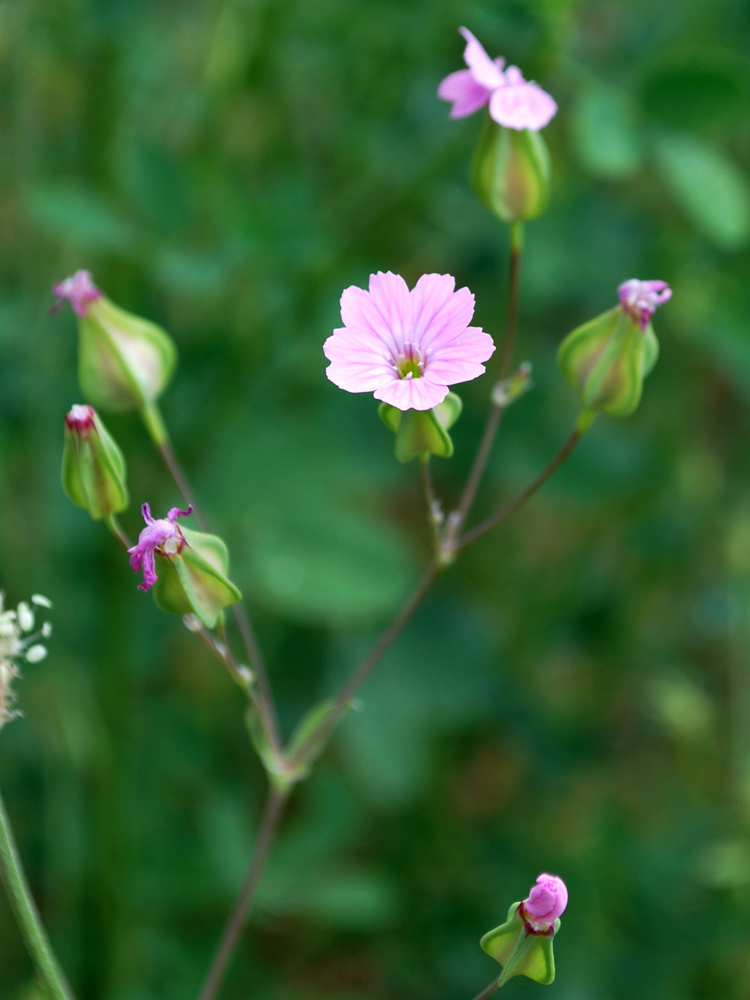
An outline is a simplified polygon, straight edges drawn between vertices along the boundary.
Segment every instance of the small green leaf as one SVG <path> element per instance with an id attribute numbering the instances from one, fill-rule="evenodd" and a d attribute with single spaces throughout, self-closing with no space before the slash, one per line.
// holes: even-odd
<path id="1" fill-rule="evenodd" d="M 637 119 L 637 109 L 630 97 L 625 93 L 601 84 L 597 84 L 588 88 L 579 99 L 573 119 L 573 137 L 579 160 L 592 174 L 614 180 L 628 178 L 639 168 L 642 156 L 642 140 Z"/>
<path id="2" fill-rule="evenodd" d="M 737 250 L 747 245 L 750 235 L 750 192 L 746 177 L 719 147 L 693 137 L 682 135 L 662 137 L 657 146 L 658 162 L 669 188 L 701 234 L 721 248 L 727 250 Z"/>

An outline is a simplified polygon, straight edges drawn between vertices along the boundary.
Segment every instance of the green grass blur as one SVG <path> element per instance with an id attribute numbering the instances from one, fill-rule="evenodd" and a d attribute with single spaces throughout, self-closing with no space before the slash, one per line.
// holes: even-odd
<path id="1" fill-rule="evenodd" d="M 631 277 L 668 279 L 675 296 L 655 320 L 663 352 L 636 414 L 625 422 L 601 418 L 564 469 L 523 512 L 468 553 L 442 582 L 363 692 L 364 711 L 349 718 L 293 806 L 223 996 L 227 1000 L 470 1000 L 497 972 L 477 943 L 544 869 L 566 878 L 571 900 L 556 947 L 558 980 L 548 989 L 517 978 L 507 994 L 559 1000 L 750 997 L 750 197 L 750 4 L 745 0 L 163 0 L 3 0 L 0 11 L 0 581 L 12 602 L 41 591 L 56 603 L 49 660 L 27 668 L 19 689 L 24 714 L 0 735 L 0 780 L 43 915 L 80 1000 L 183 1000 L 194 997 L 245 868 L 265 784 L 243 729 L 240 694 L 179 621 L 158 613 L 108 534 L 65 500 L 59 485 L 62 415 L 78 399 L 73 316 L 49 317 L 49 284 L 84 266 L 116 302 L 163 324 L 178 342 L 182 363 L 163 404 L 177 447 L 229 549 L 267 653 L 287 733 L 310 703 L 330 692 L 404 598 L 429 554 L 416 466 L 399 467 L 371 397 L 340 392 L 325 379 L 321 343 L 338 323 L 338 295 L 376 270 L 450 272 L 477 295 L 477 322 L 498 337 L 505 303 L 506 233 L 471 196 L 466 177 L 480 118 L 452 122 L 434 92 L 442 76 L 461 65 L 460 23 L 555 95 L 561 111 L 546 131 L 555 169 L 552 208 L 528 227 L 519 354 L 535 363 L 535 389 L 509 411 L 476 515 L 527 482 L 570 432 L 575 398 L 554 367 L 555 347 L 570 329 L 614 304 L 616 284 Z M 128 457 L 133 505 L 123 523 L 135 535 L 143 499 L 158 512 L 179 501 L 135 416 L 107 419 Z M 451 462 L 434 462 L 440 494 L 455 500 L 481 428 L 490 380 L 459 386 L 465 405 Z M 4 902 L 0 898 L 0 997 L 35 998 L 30 965 Z"/>

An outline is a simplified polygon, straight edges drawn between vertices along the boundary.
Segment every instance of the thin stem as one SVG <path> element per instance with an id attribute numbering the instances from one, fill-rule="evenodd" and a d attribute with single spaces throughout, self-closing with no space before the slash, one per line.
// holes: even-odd
<path id="1" fill-rule="evenodd" d="M 493 401 L 479 446 L 468 478 L 457 508 L 450 520 L 448 543 L 458 537 L 470 511 L 483 476 L 505 408 L 504 404 Z M 523 245 L 523 223 L 513 223 L 510 228 L 510 250 L 507 317 L 501 350 L 498 374 L 498 381 L 506 377 L 511 362 L 518 324 L 521 264 Z"/>
<path id="2" fill-rule="evenodd" d="M 49 995 L 54 1000 L 73 1000 L 73 995 L 53 952 L 28 886 L 3 801 L 0 795 L 0 870 L 10 904 L 29 953 L 37 968 Z"/>
<path id="3" fill-rule="evenodd" d="M 126 550 L 131 547 L 131 541 L 120 525 L 118 520 L 115 514 L 110 514 L 105 519 L 105 524 L 115 537 Z"/>
<path id="4" fill-rule="evenodd" d="M 476 1000 L 483 1000 L 497 990 L 500 984 L 500 976 L 492 982 L 473 999 Z"/>
<path id="5" fill-rule="evenodd" d="M 430 464 L 430 454 L 420 457 L 420 468 L 425 498 L 427 518 L 432 530 L 434 540 L 439 546 L 440 538 L 440 528 L 443 518 L 440 502 L 435 495 Z"/>
<path id="6" fill-rule="evenodd" d="M 437 559 L 433 559 L 414 591 L 390 626 L 384 631 L 334 700 L 332 710 L 326 715 L 289 762 L 290 769 L 305 761 L 309 754 L 325 739 L 348 709 L 354 696 L 378 663 L 409 622 L 440 573 L 441 566 Z"/>
<path id="7" fill-rule="evenodd" d="M 276 708 L 263 656 L 253 628 L 245 608 L 241 605 L 234 605 L 233 611 L 246 651 L 250 664 L 254 671 L 258 690 L 257 704 L 270 745 L 276 754 L 281 754 L 282 745 Z M 147 429 L 177 487 L 188 504 L 192 504 L 197 521 L 202 530 L 210 532 L 210 525 L 199 504 L 189 480 L 173 448 L 158 405 L 153 403 L 143 409 L 141 414 Z"/>
<path id="8" fill-rule="evenodd" d="M 565 460 L 582 437 L 584 432 L 580 426 L 576 426 L 569 438 L 556 454 L 534 480 L 517 495 L 473 529 L 457 540 L 456 551 L 462 550 L 492 529 L 512 514 L 530 498 L 550 477 Z"/>
<path id="9" fill-rule="evenodd" d="M 233 952 L 238 942 L 250 908 L 286 803 L 291 789 L 282 790 L 270 788 L 250 866 L 234 908 L 228 920 L 208 974 L 200 994 L 199 1000 L 215 1000 L 221 985 Z"/>

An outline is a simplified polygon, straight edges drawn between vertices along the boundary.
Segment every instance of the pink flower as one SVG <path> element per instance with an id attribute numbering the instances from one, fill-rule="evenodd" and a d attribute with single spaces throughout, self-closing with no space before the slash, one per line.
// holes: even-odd
<path id="1" fill-rule="evenodd" d="M 543 874 L 537 878 L 536 883 L 532 888 L 528 898 L 522 902 L 522 915 L 533 931 L 545 933 L 566 908 L 568 900 L 568 891 L 562 879 L 555 875 Z"/>
<path id="2" fill-rule="evenodd" d="M 69 300 L 73 309 L 79 317 L 85 317 L 88 303 L 102 297 L 102 293 L 93 283 L 90 272 L 85 270 L 77 270 L 74 275 L 57 284 L 52 285 L 52 294 L 58 297 L 51 310 L 56 313 L 64 304 L 65 300 Z"/>
<path id="3" fill-rule="evenodd" d="M 166 519 L 153 519 L 148 503 L 143 503 L 141 511 L 147 526 L 141 531 L 137 544 L 129 549 L 131 569 L 135 572 L 143 571 L 143 582 L 138 585 L 139 590 L 148 591 L 157 580 L 155 565 L 155 553 L 168 557 L 179 555 L 186 543 L 184 536 L 175 522 L 177 518 L 190 515 L 194 509 L 191 504 L 186 511 L 175 508 L 170 509 Z"/>
<path id="4" fill-rule="evenodd" d="M 455 279 L 449 275 L 430 274 L 422 276 L 410 292 L 402 276 L 379 272 L 370 276 L 369 291 L 351 285 L 341 296 L 341 314 L 344 327 L 334 331 L 324 344 L 324 353 L 331 363 L 326 372 L 329 379 L 341 388 L 351 392 L 373 392 L 374 397 L 402 410 L 428 410 L 440 404 L 448 393 L 448 385 L 473 379 L 484 373 L 484 363 L 496 349 L 491 337 L 479 328 L 468 326 L 474 312 L 474 297 L 466 287 L 455 291 Z"/>
<path id="5" fill-rule="evenodd" d="M 538 131 L 546 125 L 556 113 L 557 106 L 553 98 L 535 83 L 526 81 L 518 67 L 510 66 L 503 72 L 505 61 L 501 58 L 492 60 L 472 33 L 465 28 L 460 29 L 467 43 L 463 56 L 469 68 L 452 73 L 441 82 L 437 93 L 440 98 L 453 103 L 450 115 L 455 118 L 468 116 L 489 102 L 489 113 L 496 122 L 504 127 L 519 130 L 527 129 Z"/>
<path id="6" fill-rule="evenodd" d="M 640 323 L 641 328 L 645 330 L 657 308 L 671 298 L 672 291 L 666 282 L 657 280 L 641 281 L 637 279 L 630 279 L 619 286 L 618 292 L 622 308 L 634 319 Z"/>

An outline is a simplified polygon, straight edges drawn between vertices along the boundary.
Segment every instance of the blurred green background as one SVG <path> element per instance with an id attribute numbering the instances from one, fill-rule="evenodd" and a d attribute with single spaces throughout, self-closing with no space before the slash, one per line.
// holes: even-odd
<path id="1" fill-rule="evenodd" d="M 561 111 L 546 131 L 555 167 L 552 209 L 528 227 L 519 356 L 534 361 L 536 389 L 508 412 L 476 516 L 533 476 L 570 432 L 575 398 L 554 367 L 555 347 L 571 328 L 614 304 L 616 284 L 631 277 L 668 279 L 676 294 L 656 319 L 663 352 L 633 419 L 601 419 L 562 471 L 524 511 L 466 555 L 444 579 L 363 692 L 364 712 L 350 717 L 292 808 L 262 887 L 260 903 L 222 996 L 229 1000 L 469 999 L 497 973 L 477 942 L 543 870 L 560 873 L 571 888 L 548 999 L 750 997 L 750 334 L 750 72 L 748 0 L 214 0 L 17 0 L 0 4 L 0 583 L 14 602 L 40 590 L 55 602 L 50 656 L 18 684 L 24 715 L 1 734 L 0 779 L 39 903 L 80 1000 L 184 1000 L 195 995 L 246 865 L 265 783 L 243 729 L 240 693 L 179 621 L 158 613 L 106 532 L 64 499 L 58 481 L 63 414 L 78 398 L 73 315 L 48 316 L 50 283 L 86 266 L 115 301 L 164 325 L 180 345 L 181 368 L 163 403 L 178 448 L 231 554 L 267 652 L 287 733 L 310 703 L 330 691 L 402 601 L 429 555 L 416 466 L 398 467 L 370 396 L 343 393 L 325 379 L 321 344 L 337 323 L 340 290 L 382 267 L 414 280 L 425 271 L 451 272 L 477 295 L 477 322 L 497 337 L 504 317 L 506 233 L 468 191 L 468 164 L 480 117 L 451 123 L 435 92 L 441 77 L 462 65 L 461 23 L 554 94 Z M 159 511 L 179 501 L 135 416 L 107 420 L 128 455 L 133 506 L 123 522 L 134 535 L 143 499 Z M 451 462 L 435 461 L 440 494 L 455 501 L 480 431 L 490 385 L 488 379 L 458 387 L 465 403 Z M 32 1000 L 31 968 L 4 901 L 0 899 L 0 996 Z M 516 978 L 507 990 L 523 999 L 543 988 Z"/>

